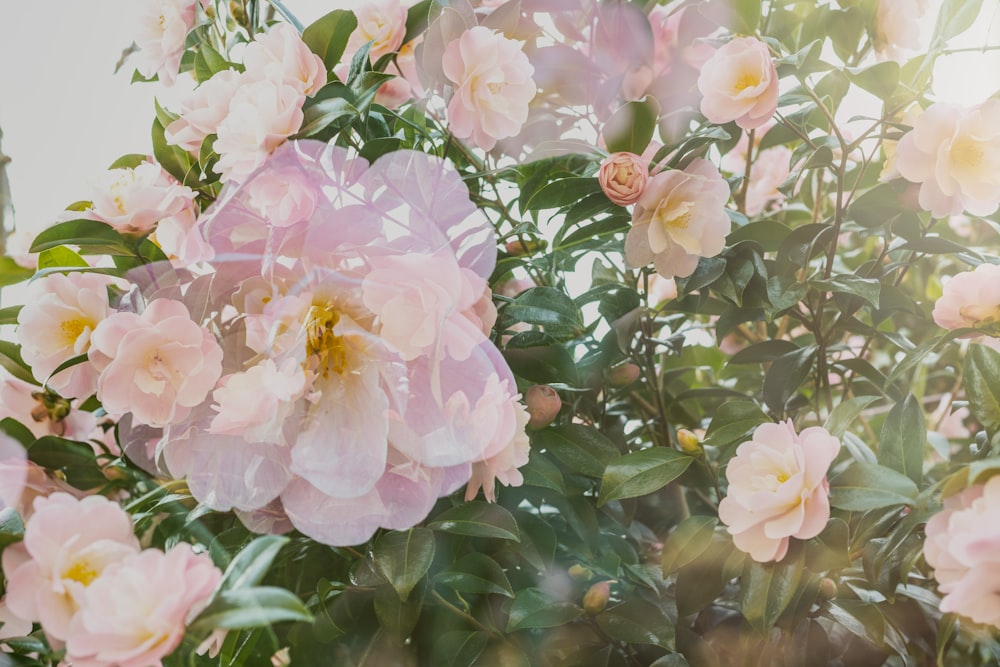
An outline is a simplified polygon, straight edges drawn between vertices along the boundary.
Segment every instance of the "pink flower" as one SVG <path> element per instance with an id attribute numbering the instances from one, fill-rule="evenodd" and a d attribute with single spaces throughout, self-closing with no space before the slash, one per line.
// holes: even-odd
<path id="1" fill-rule="evenodd" d="M 523 482 L 523 476 L 518 469 L 527 464 L 529 459 L 530 442 L 525 430 L 529 417 L 527 410 L 513 397 L 507 404 L 502 406 L 504 418 L 486 453 L 495 452 L 482 460 L 473 462 L 471 478 L 466 488 L 465 497 L 466 501 L 474 499 L 481 487 L 488 502 L 496 502 L 496 493 L 495 482 L 498 481 L 505 486 L 520 486 Z"/>
<path id="2" fill-rule="evenodd" d="M 320 57 L 312 53 L 302 40 L 301 36 L 289 23 L 278 23 L 265 32 L 256 35 L 254 41 L 247 45 L 242 55 L 248 80 L 268 79 L 295 87 L 307 96 L 312 97 L 327 81 L 327 74 L 325 65 Z"/>
<path id="3" fill-rule="evenodd" d="M 2 623 L 2 627 L 0 627 L 0 640 L 17 637 L 23 637 L 28 635 L 32 632 L 33 626 L 32 622 L 21 618 L 12 613 L 6 603 L 6 598 L 0 598 L 0 623 Z M 5 646 L 4 651 L 10 650 Z"/>
<path id="4" fill-rule="evenodd" d="M 527 426 L 532 429 L 542 429 L 553 422 L 562 408 L 562 401 L 556 390 L 547 385 L 533 385 L 525 392 L 525 401 L 529 418 Z"/>
<path id="5" fill-rule="evenodd" d="M 247 442 L 267 442 L 284 444 L 282 426 L 294 407 L 295 402 L 304 395 L 308 378 L 295 359 L 288 358 L 279 370 L 272 359 L 266 359 L 244 372 L 228 375 L 221 380 L 213 395 L 218 414 L 212 421 L 209 432 L 215 434 L 228 434 L 246 437 Z"/>
<path id="6" fill-rule="evenodd" d="M 913 129 L 901 138 L 897 147 L 895 164 L 902 177 L 911 182 L 920 184 L 919 205 L 936 217 L 961 214 L 964 210 L 979 216 L 992 215 L 1000 206 L 1000 100 L 992 99 L 970 108 L 941 103 L 933 104 L 916 119 Z"/>
<path id="7" fill-rule="evenodd" d="M 942 295 L 935 303 L 932 315 L 935 322 L 944 329 L 952 330 L 969 327 L 979 329 L 991 334 L 1000 333 L 1000 265 L 982 263 L 973 270 L 957 274 L 944 283 Z M 978 334 L 970 333 L 964 337 L 972 337 Z"/>
<path id="8" fill-rule="evenodd" d="M 247 183 L 246 192 L 248 196 L 248 204 L 259 211 L 269 224 L 278 227 L 287 227 L 310 218 L 316 207 L 318 195 L 313 186 L 308 182 L 301 170 L 288 168 L 271 170 L 261 173 Z"/>
<path id="9" fill-rule="evenodd" d="M 86 442 L 97 426 L 97 420 L 92 413 L 71 409 L 69 402 L 61 398 L 52 403 L 52 395 L 46 395 L 39 387 L 12 376 L 4 369 L 0 368 L 0 419 L 10 417 L 26 426 L 36 438 L 53 435 Z M 94 379 L 96 388 L 96 373 Z M 91 388 L 89 395 L 94 392 Z"/>
<path id="10" fill-rule="evenodd" d="M 8 579 L 7 592 L 7 607 L 20 618 L 40 622 L 49 637 L 64 641 L 69 634 L 71 621 L 83 603 L 85 592 L 110 565 L 138 551 L 140 546 L 134 535 L 131 517 L 115 503 L 101 496 L 89 496 L 80 500 L 63 492 L 34 500 L 34 513 L 26 523 L 23 542 L 6 548 L 2 556 L 3 570 Z"/>
<path id="11" fill-rule="evenodd" d="M 176 77 L 184 50 L 187 33 L 194 27 L 196 0 L 144 0 L 140 5 L 139 21 L 135 35 L 135 42 L 138 47 L 136 69 L 146 78 L 159 77 L 160 81 L 167 85 L 171 85 Z"/>
<path id="12" fill-rule="evenodd" d="M 198 262 L 209 260 L 213 257 L 213 251 L 204 239 L 199 223 L 199 219 L 194 208 L 190 208 L 180 214 L 161 220 L 157 226 L 154 236 L 155 241 L 170 259 L 173 265 L 182 268 Z"/>
<path id="13" fill-rule="evenodd" d="M 734 39 L 718 49 L 715 53 L 703 66 L 697 81 L 697 86 L 702 95 L 701 112 L 711 123 L 722 124 L 734 121 L 741 128 L 747 130 L 759 127 L 771 119 L 777 106 L 778 92 L 778 78 L 775 66 L 766 45 L 753 37 L 742 37 Z"/>
<path id="14" fill-rule="evenodd" d="M 1000 627 L 1000 558 L 1000 514 L 1000 478 L 992 477 L 987 483 L 970 487 L 958 494 L 945 499 L 943 511 L 931 517 L 926 526 L 925 559 L 932 566 L 943 597 L 940 606 L 942 611 L 960 614 L 978 622 Z"/>
<path id="15" fill-rule="evenodd" d="M 386 68 L 386 73 L 395 74 L 394 78 L 384 83 L 379 89 L 376 95 L 375 102 L 391 109 L 395 109 L 415 96 L 423 95 L 424 90 L 417 73 L 415 53 L 415 48 L 422 40 L 422 36 L 408 42 L 400 47 L 394 63 L 390 63 Z"/>
<path id="16" fill-rule="evenodd" d="M 747 215 L 752 216 L 758 215 L 774 202 L 780 202 L 785 199 L 785 195 L 777 189 L 787 180 L 790 173 L 790 161 L 792 157 L 792 150 L 785 146 L 775 146 L 759 152 L 753 162 L 751 172 L 749 185 L 746 192 L 745 208 Z"/>
<path id="17" fill-rule="evenodd" d="M 451 131 L 460 139 L 472 138 L 482 150 L 491 150 L 499 139 L 515 136 L 528 118 L 529 104 L 536 94 L 536 86 L 532 77 L 534 69 L 521 47 L 523 43 L 504 37 L 501 33 L 476 25 L 446 46 L 442 60 L 444 74 L 456 89 L 448 107 L 448 118 Z"/>
<path id="18" fill-rule="evenodd" d="M 161 427 L 184 418 L 190 409 L 203 401 L 221 375 L 222 351 L 214 337 L 192 320 L 183 303 L 169 299 L 156 299 L 149 303 L 142 315 L 120 312 L 109 317 L 94 331 L 90 359 L 100 371 L 98 382 L 98 397 L 109 414 L 120 415 L 131 412 L 135 423 Z"/>
<path id="19" fill-rule="evenodd" d="M 921 50 L 920 31 L 920 20 L 927 11 L 927 0 L 878 0 L 875 21 L 875 50 L 879 58 L 904 62 L 906 54 Z"/>
<path id="20" fill-rule="evenodd" d="M 242 182 L 255 170 L 262 165 L 271 152 L 299 129 L 303 120 L 302 107 L 305 97 L 298 87 L 265 79 L 240 86 L 230 103 L 228 113 L 218 126 L 217 131 L 218 136 L 213 148 L 221 156 L 214 169 L 226 181 Z"/>
<path id="21" fill-rule="evenodd" d="M 829 489 L 826 475 L 842 444 L 822 427 L 810 427 L 797 434 L 790 420 L 780 424 L 762 424 L 754 432 L 751 441 L 742 443 L 727 468 L 728 492 L 719 507 L 719 519 L 727 525 L 736 547 L 758 562 L 779 561 L 786 555 L 790 538 L 809 539 L 823 531 L 830 514 Z"/>
<path id="22" fill-rule="evenodd" d="M 190 214 L 195 194 L 191 189 L 179 183 L 157 163 L 145 162 L 132 169 L 126 168 L 112 169 L 104 173 L 93 189 L 92 204 L 86 212 L 87 217 L 107 223 L 120 233 L 128 235 L 145 235 L 151 232 L 161 220 L 174 216 Z"/>
<path id="23" fill-rule="evenodd" d="M 383 56 L 398 50 L 402 44 L 406 31 L 407 9 L 399 0 L 368 0 L 365 4 L 354 10 L 357 21 L 357 27 L 349 38 L 344 57 L 348 61 L 365 43 L 372 42 L 369 53 L 371 63 L 375 62 Z"/>
<path id="24" fill-rule="evenodd" d="M 52 376 L 53 371 L 66 361 L 89 352 L 92 333 L 98 324 L 112 313 L 108 297 L 108 288 L 114 281 L 108 276 L 92 273 L 74 272 L 67 274 L 52 274 L 30 283 L 25 298 L 25 304 L 18 316 L 17 338 L 21 344 L 22 357 L 32 368 L 32 372 L 40 382 L 44 382 L 64 396 L 84 399 L 92 395 L 96 389 L 97 371 L 88 363 L 77 364 Z"/>
<path id="25" fill-rule="evenodd" d="M 231 69 L 217 72 L 209 79 L 203 82 L 193 91 L 183 99 L 180 105 L 180 117 L 165 128 L 165 136 L 167 143 L 179 146 L 190 153 L 197 154 L 205 137 L 216 133 L 220 124 L 226 117 L 229 111 L 230 103 L 236 91 L 244 81 L 241 73 Z"/>
<path id="26" fill-rule="evenodd" d="M 717 255 L 725 246 L 725 238 L 730 228 L 730 221 L 724 207 L 730 196 L 729 186 L 715 167 L 706 160 L 700 158 L 693 161 L 683 171 L 675 170 L 662 171 L 651 178 L 635 206 L 632 217 L 632 226 L 626 237 L 625 251 L 627 264 L 634 269 L 652 262 L 660 275 L 666 278 L 691 276 L 697 265 L 699 258 Z"/>
<path id="27" fill-rule="evenodd" d="M 186 626 L 206 605 L 223 575 L 206 554 L 196 554 L 189 545 L 181 543 L 165 553 L 157 549 L 148 549 L 120 561 L 109 568 L 87 589 L 79 612 L 73 619 L 67 639 L 67 659 L 76 667 L 160 667 L 163 658 L 174 650 L 183 639 Z"/>
<path id="28" fill-rule="evenodd" d="M 612 202 L 621 206 L 627 206 L 638 201 L 649 180 L 649 163 L 638 155 L 628 152 L 618 152 L 610 155 L 602 162 L 598 175 L 601 188 Z"/>

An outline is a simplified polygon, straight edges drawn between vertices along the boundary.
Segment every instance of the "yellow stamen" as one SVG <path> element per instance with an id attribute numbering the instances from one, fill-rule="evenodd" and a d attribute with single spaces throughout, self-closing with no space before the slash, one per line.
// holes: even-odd
<path id="1" fill-rule="evenodd" d="M 332 333 L 340 319 L 340 313 L 331 306 L 313 306 L 310 310 L 306 318 L 307 348 L 307 354 L 318 356 L 319 368 L 324 378 L 328 378 L 330 370 L 341 375 L 347 367 L 347 359 L 346 348 L 342 337 Z"/>
<path id="2" fill-rule="evenodd" d="M 72 566 L 63 573 L 63 578 L 75 581 L 85 586 L 89 586 L 98 576 L 98 572 L 85 560 L 74 562 Z"/>

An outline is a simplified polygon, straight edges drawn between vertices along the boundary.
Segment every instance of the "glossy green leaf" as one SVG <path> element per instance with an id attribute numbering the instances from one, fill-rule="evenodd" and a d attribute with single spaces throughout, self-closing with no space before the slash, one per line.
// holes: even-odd
<path id="1" fill-rule="evenodd" d="M 431 663 L 437 667 L 472 667 L 480 656 L 488 643 L 488 635 L 483 632 L 461 631 L 451 631 L 440 634 L 434 641 Z"/>
<path id="2" fill-rule="evenodd" d="M 879 463 L 907 475 L 918 487 L 922 479 L 924 454 L 927 442 L 925 416 L 919 403 L 912 394 L 908 394 L 904 401 L 895 405 L 886 418 L 881 432 L 877 454 Z"/>
<path id="3" fill-rule="evenodd" d="M 837 438 L 841 437 L 855 422 L 864 410 L 872 403 L 879 400 L 879 396 L 859 396 L 841 401 L 836 405 L 824 424 L 824 428 Z"/>
<path id="4" fill-rule="evenodd" d="M 28 459 L 44 468 L 61 471 L 69 483 L 78 489 L 87 490 L 102 486 L 107 480 L 97 463 L 95 455 L 91 447 L 86 444 L 54 436 L 45 436 L 35 441 L 28 449 Z"/>
<path id="5" fill-rule="evenodd" d="M 896 505 L 913 505 L 919 491 L 912 479 L 893 469 L 879 465 L 853 461 L 846 470 L 830 480 L 830 502 L 833 507 L 853 511 L 863 511 Z"/>
<path id="6" fill-rule="evenodd" d="M 610 153 L 621 152 L 629 152 L 637 155 L 643 153 L 652 138 L 660 111 L 660 106 L 655 98 L 646 96 L 642 99 L 628 102 L 621 106 L 607 121 L 602 129 L 602 134 L 606 142 L 607 149 Z"/>
<path id="7" fill-rule="evenodd" d="M 33 270 L 21 266 L 14 261 L 11 257 L 5 256 L 0 256 L 0 288 L 20 283 L 30 278 L 35 274 Z"/>
<path id="8" fill-rule="evenodd" d="M 551 182 L 541 188 L 528 199 L 525 206 L 526 211 L 560 208 L 567 205 L 575 203 L 587 196 L 601 191 L 597 176 L 591 177 L 577 177 L 561 178 Z"/>
<path id="9" fill-rule="evenodd" d="M 567 624 L 582 615 L 583 610 L 574 604 L 554 599 L 541 589 L 535 588 L 527 588 L 518 592 L 510 607 L 506 631 L 512 632 L 523 629 L 556 627 Z"/>
<path id="10" fill-rule="evenodd" d="M 376 586 L 374 598 L 374 608 L 380 627 L 398 642 L 403 642 L 409 637 L 419 620 L 423 605 L 423 591 L 411 595 L 405 600 L 400 597 L 392 585 L 387 583 Z"/>
<path id="11" fill-rule="evenodd" d="M 1000 430 L 1000 352 L 981 344 L 971 344 L 968 349 L 963 365 L 964 378 L 963 382 L 966 394 L 969 400 L 970 410 L 977 420 L 979 420 L 988 431 L 993 432 Z"/>
<path id="12" fill-rule="evenodd" d="M 22 305 L 17 305 L 0 308 L 0 325 L 16 325 L 18 320 L 17 319 L 20 312 L 23 307 Z"/>
<path id="13" fill-rule="evenodd" d="M 604 435 L 595 428 L 579 424 L 565 424 L 536 431 L 532 436 L 533 446 L 545 449 L 573 471 L 592 477 L 599 478 L 603 477 L 607 465 L 619 455 L 617 447 Z"/>
<path id="14" fill-rule="evenodd" d="M 434 579 L 436 583 L 446 586 L 461 593 L 482 594 L 496 594 L 513 597 L 514 593 L 510 583 L 502 567 L 490 556 L 480 553 L 472 553 L 461 558 L 453 564 L 448 570 L 437 575 Z"/>
<path id="15" fill-rule="evenodd" d="M 633 644 L 650 644 L 669 649 L 674 647 L 674 621 L 668 617 L 660 607 L 639 597 L 633 598 L 609 608 L 596 615 L 594 620 L 604 633 L 613 639 Z"/>
<path id="16" fill-rule="evenodd" d="M 520 468 L 525 485 L 550 489 L 565 496 L 568 492 L 563 476 L 557 465 L 552 462 L 546 455 L 535 450 L 530 455 L 528 463 Z"/>
<path id="17" fill-rule="evenodd" d="M 202 611 L 192 624 L 189 630 L 193 635 L 213 629 L 240 629 L 271 625 L 275 623 L 286 621 L 312 622 L 313 617 L 298 597 L 288 590 L 276 587 L 247 587 L 222 592 Z"/>
<path id="18" fill-rule="evenodd" d="M 785 354 L 772 363 L 765 376 L 763 388 L 763 398 L 768 407 L 774 414 L 783 415 L 788 401 L 798 390 L 810 373 L 816 360 L 817 348 L 813 346 L 808 346 L 796 351 Z"/>
<path id="19" fill-rule="evenodd" d="M 288 543 L 288 538 L 276 535 L 268 535 L 255 538 L 240 549 L 231 560 L 224 573 L 223 578 L 219 585 L 219 591 L 239 589 L 254 586 L 260 582 L 267 573 L 274 559 L 283 546 Z"/>
<path id="20" fill-rule="evenodd" d="M 759 563 L 751 560 L 746 567 L 741 583 L 740 604 L 740 611 L 754 629 L 762 633 L 771 629 L 796 595 L 804 572 L 804 556 L 799 550 L 777 563 Z"/>
<path id="21" fill-rule="evenodd" d="M 312 52 L 321 58 L 329 71 L 339 64 L 350 36 L 357 26 L 357 19 L 353 12 L 347 10 L 339 9 L 330 12 L 305 28 L 302 34 L 302 39 Z"/>
<path id="22" fill-rule="evenodd" d="M 542 326 L 547 334 L 556 338 L 571 338 L 581 335 L 584 330 L 583 318 L 578 306 L 565 292 L 551 287 L 536 287 L 525 291 L 519 295 L 503 309 L 504 316 L 519 322 Z"/>
<path id="23" fill-rule="evenodd" d="M 894 61 L 890 60 L 861 69 L 847 69 L 848 77 L 853 83 L 882 99 L 887 100 L 898 87 L 900 78 L 900 65 Z"/>
<path id="24" fill-rule="evenodd" d="M 83 219 L 78 219 L 58 223 L 42 231 L 35 239 L 30 249 L 33 253 L 64 245 L 74 245 L 86 248 L 88 252 L 95 253 L 126 255 L 133 255 L 132 246 L 116 231 L 108 224 L 100 221 Z"/>
<path id="25" fill-rule="evenodd" d="M 662 558 L 662 570 L 664 577 L 668 576 L 697 559 L 711 545 L 715 527 L 718 525 L 718 518 L 711 516 L 697 515 L 688 518 L 681 522 L 670 534 L 664 543 Z"/>
<path id="26" fill-rule="evenodd" d="M 474 537 L 495 538 L 516 541 L 520 539 L 516 521 L 507 509 L 498 505 L 481 501 L 473 501 L 456 506 L 438 515 L 428 524 L 429 528 L 443 532 Z"/>
<path id="27" fill-rule="evenodd" d="M 41 252 L 38 257 L 38 269 L 41 270 L 52 268 L 85 267 L 90 265 L 79 254 L 67 247 L 61 245 L 49 248 Z"/>
<path id="28" fill-rule="evenodd" d="M 723 403 L 716 412 L 707 430 L 705 443 L 720 446 L 729 444 L 743 437 L 758 425 L 772 421 L 761 409 L 757 404 L 751 401 L 734 400 Z"/>
<path id="29" fill-rule="evenodd" d="M 407 531 L 393 531 L 385 533 L 377 540 L 373 549 L 373 556 L 376 568 L 393 587 L 401 600 L 405 601 L 419 581 L 428 571 L 433 561 L 435 550 L 434 532 L 426 528 L 413 528 Z"/>
<path id="30" fill-rule="evenodd" d="M 20 346 L 12 342 L 8 341 L 0 340 L 0 365 L 15 377 L 34 385 L 39 384 L 33 376 L 30 369 L 21 357 Z"/>
<path id="31" fill-rule="evenodd" d="M 627 454 L 609 463 L 603 475 L 598 502 L 599 507 L 610 501 L 645 495 L 657 491 L 681 475 L 693 461 L 692 457 L 664 447 L 654 447 Z"/>

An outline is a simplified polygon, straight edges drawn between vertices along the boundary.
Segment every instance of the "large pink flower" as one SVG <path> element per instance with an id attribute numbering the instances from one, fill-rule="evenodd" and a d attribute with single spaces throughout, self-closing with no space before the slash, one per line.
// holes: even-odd
<path id="1" fill-rule="evenodd" d="M 165 553 L 157 549 L 148 549 L 120 561 L 110 567 L 87 589 L 79 612 L 73 619 L 67 639 L 67 657 L 74 667 L 149 667 L 162 665 L 161 660 L 175 649 L 183 639 L 186 626 L 204 607 L 221 579 L 222 573 L 212 562 L 207 554 L 195 554 L 190 545 L 180 544 Z"/>
<path id="2" fill-rule="evenodd" d="M 184 418 L 190 409 L 203 401 L 221 375 L 222 350 L 212 335 L 193 321 L 183 303 L 168 299 L 158 299 L 151 302 L 141 315 L 124 312 L 116 313 L 102 322 L 93 334 L 90 359 L 100 371 L 98 382 L 98 397 L 109 414 L 116 415 L 131 413 L 135 423 L 161 427 Z"/>
<path id="3" fill-rule="evenodd" d="M 734 39 L 717 50 L 714 55 L 705 62 L 698 77 L 697 86 L 702 95 L 701 111 L 709 121 L 719 124 L 735 121 L 738 126 L 747 130 L 759 127 L 771 119 L 777 106 L 778 94 L 778 78 L 775 66 L 766 44 L 752 37 L 742 37 Z"/>
<path id="4" fill-rule="evenodd" d="M 725 246 L 725 238 L 730 228 L 730 221 L 724 207 L 730 196 L 729 186 L 716 169 L 709 161 L 698 158 L 683 170 L 662 171 L 650 179 L 634 208 L 631 228 L 626 238 L 625 250 L 627 264 L 634 268 L 644 266 L 652 262 L 658 273 L 665 278 L 689 276 L 697 266 L 699 258 L 717 255 Z"/>
<path id="5" fill-rule="evenodd" d="M 305 95 L 311 97 L 327 82 L 326 68 L 321 58 L 310 51 L 295 28 L 286 23 L 278 23 L 265 32 L 256 35 L 254 41 L 248 44 L 242 55 L 248 80 L 268 79 L 297 87 Z"/>
<path id="6" fill-rule="evenodd" d="M 442 63 L 444 73 L 456 90 L 448 106 L 448 118 L 451 131 L 459 138 L 472 138 L 482 150 L 491 150 L 499 139 L 515 136 L 528 118 L 529 104 L 536 94 L 536 85 L 532 77 L 534 69 L 522 49 L 522 44 L 486 27 L 477 26 L 468 30 L 459 38 L 449 43 L 445 49 Z"/>
<path id="7" fill-rule="evenodd" d="M 143 0 L 139 5 L 140 14 L 134 41 L 138 49 L 136 56 L 136 69 L 147 79 L 157 75 L 164 84 L 171 85 L 177 75 L 185 44 L 187 34 L 194 26 L 196 0 Z"/>
<path id="8" fill-rule="evenodd" d="M 1000 265 L 984 263 L 972 270 L 957 274 L 944 283 L 942 295 L 935 303 L 932 315 L 935 322 L 944 329 L 976 328 L 993 335 L 1000 332 Z M 978 335 L 973 332 L 965 337 Z"/>
<path id="9" fill-rule="evenodd" d="M 96 391 L 97 372 L 88 362 L 69 367 L 52 377 L 53 372 L 63 363 L 73 358 L 87 353 L 91 344 L 91 335 L 98 324 L 112 313 L 107 290 L 113 281 L 110 277 L 93 273 L 74 272 L 67 274 L 53 274 L 34 281 L 29 285 L 24 306 L 19 314 L 17 334 L 24 360 L 30 365 L 36 378 L 67 397 L 85 399 Z"/>
<path id="10" fill-rule="evenodd" d="M 134 535 L 131 517 L 117 504 L 101 496 L 89 496 L 81 500 L 63 492 L 34 500 L 34 513 L 25 525 L 24 542 L 5 548 L 2 558 L 3 571 L 7 578 L 7 604 L 10 611 L 21 618 L 40 622 L 47 635 L 54 639 L 65 640 L 69 634 L 70 623 L 82 604 L 87 588 L 112 564 L 138 551 L 140 546 Z"/>
<path id="11" fill-rule="evenodd" d="M 789 538 L 806 539 L 817 536 L 823 529 L 830 515 L 827 471 L 841 448 L 841 443 L 822 427 L 810 427 L 797 434 L 790 420 L 779 424 L 763 424 L 755 430 L 751 440 L 741 444 L 726 470 L 729 488 L 719 507 L 719 519 L 726 524 L 737 548 L 747 553 L 758 562 L 777 561 L 785 557 L 789 544 Z"/>
<path id="12" fill-rule="evenodd" d="M 354 10 L 357 20 L 357 27 L 351 35 L 345 50 L 345 60 L 349 60 L 365 43 L 372 42 L 369 54 L 371 62 L 375 62 L 383 56 L 398 50 L 402 44 L 406 31 L 407 7 L 399 0 L 368 0 Z"/>
<path id="13" fill-rule="evenodd" d="M 244 82 L 242 73 L 229 69 L 217 72 L 209 79 L 203 82 L 193 91 L 182 100 L 179 109 L 179 118 L 170 123 L 165 129 L 165 137 L 168 144 L 177 145 L 192 153 L 197 154 L 204 139 L 209 135 L 216 134 L 219 126 L 228 113 L 230 103 L 238 87 Z"/>
<path id="14" fill-rule="evenodd" d="M 895 163 L 899 172 L 906 180 L 920 184 L 919 205 L 936 217 L 961 214 L 963 210 L 979 216 L 992 215 L 1000 206 L 1000 100 L 992 99 L 977 106 L 967 108 L 941 103 L 933 104 L 916 119 L 913 129 L 902 137 L 897 145 Z"/>
<path id="15" fill-rule="evenodd" d="M 940 606 L 942 611 L 957 613 L 970 618 L 974 621 L 1000 627 L 1000 519 L 1000 477 L 992 477 L 988 482 L 967 488 L 961 493 L 946 499 L 944 510 L 931 518 L 927 523 L 924 553 L 927 561 L 934 569 L 934 575 L 944 596 Z"/>
<path id="16" fill-rule="evenodd" d="M 133 168 L 112 169 L 102 174 L 92 191 L 92 206 L 84 213 L 87 217 L 107 223 L 121 233 L 128 235 L 144 235 L 150 233 L 162 219 L 180 215 L 191 215 L 195 193 L 189 188 L 179 183 L 159 165 L 151 162 L 145 162 Z"/>

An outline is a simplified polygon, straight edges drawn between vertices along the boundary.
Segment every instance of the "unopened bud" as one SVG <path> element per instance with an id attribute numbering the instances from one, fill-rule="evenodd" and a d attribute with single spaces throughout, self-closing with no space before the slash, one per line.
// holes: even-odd
<path id="1" fill-rule="evenodd" d="M 610 585 L 611 581 L 603 581 L 593 584 L 587 591 L 583 598 L 583 608 L 588 614 L 595 615 L 601 612 L 606 607 L 610 597 Z"/>
<path id="2" fill-rule="evenodd" d="M 689 430 L 685 429 L 678 429 L 676 434 L 678 443 L 681 449 L 685 452 L 693 454 L 699 452 L 701 449 L 701 444 L 698 436 Z"/>
<path id="3" fill-rule="evenodd" d="M 613 387 L 620 388 L 630 385 L 638 379 L 640 374 L 640 369 L 636 364 L 630 363 L 625 363 L 610 369 L 607 373 L 607 382 Z"/>
<path id="4" fill-rule="evenodd" d="M 824 578 L 820 581 L 819 592 L 820 597 L 826 600 L 834 599 L 837 595 L 838 589 L 836 582 L 829 578 Z"/>
<path id="5" fill-rule="evenodd" d="M 522 256 L 532 254 L 546 248 L 548 243 L 544 240 L 536 239 L 517 239 L 506 242 L 505 247 L 507 253 L 513 256 Z"/>
<path id="6" fill-rule="evenodd" d="M 579 581 L 588 581 L 592 576 L 592 571 L 588 568 L 580 564 L 573 564 L 567 571 L 569 576 L 573 579 Z"/>
<path id="7" fill-rule="evenodd" d="M 561 408 L 561 399 L 556 391 L 548 385 L 534 385 L 525 392 L 525 400 L 526 408 L 530 416 L 527 426 L 531 429 L 540 429 L 550 424 L 557 416 Z"/>

